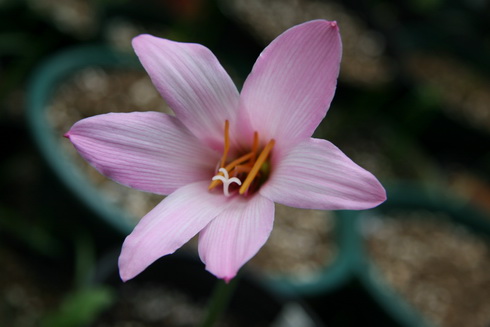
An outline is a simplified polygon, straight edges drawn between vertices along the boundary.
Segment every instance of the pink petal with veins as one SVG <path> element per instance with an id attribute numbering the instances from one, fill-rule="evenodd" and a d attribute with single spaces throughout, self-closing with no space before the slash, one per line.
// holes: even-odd
<path id="1" fill-rule="evenodd" d="M 274 214 L 274 203 L 268 199 L 257 194 L 250 199 L 244 199 L 240 197 L 233 199 L 233 203 L 209 224 L 206 228 L 202 230 L 199 236 L 199 252 L 201 259 L 206 265 L 206 269 L 219 278 L 229 281 L 235 276 L 237 272 L 248 260 L 254 256 L 265 243 L 269 236 L 273 226 Z"/>
<path id="2" fill-rule="evenodd" d="M 167 197 L 141 220 L 130 235 L 125 239 L 119 259 L 119 267 L 120 275 L 123 281 L 131 279 L 140 273 L 155 261 L 161 257 L 172 253 L 187 242 L 227 208 L 229 200 L 220 194 L 211 193 L 207 191 L 208 182 L 200 182 L 183 186 Z"/>
<path id="3" fill-rule="evenodd" d="M 235 121 L 238 106 L 239 94 L 232 80 L 210 50 L 203 46 L 198 44 L 176 42 L 147 35 L 141 35 L 133 39 L 133 47 L 142 64 L 150 76 L 154 85 L 182 123 L 198 138 L 216 150 L 222 150 L 224 120 Z"/>
<path id="4" fill-rule="evenodd" d="M 260 194 L 278 203 L 297 208 L 332 210 L 343 209 L 366 209 L 374 207 L 385 201 L 386 195 L 384 188 L 372 174 L 356 164 L 329 141 L 317 139 L 310 139 L 296 145 L 289 153 L 277 160 L 278 163 L 268 181 L 260 190 Z"/>
<path id="5" fill-rule="evenodd" d="M 144 191 L 165 195 L 169 194 L 178 188 L 192 182 L 210 179 L 220 155 L 205 146 L 176 118 L 162 113 L 154 112 L 134 112 L 132 113 L 113 113 L 96 116 L 84 119 L 76 123 L 66 135 L 81 155 L 86 160 L 104 175 L 124 185 Z"/>
<path id="6" fill-rule="evenodd" d="M 336 23 L 322 20 L 317 20 L 294 26 L 275 39 L 260 55 L 245 83 L 241 94 L 240 111 L 240 122 L 249 120 L 251 127 L 245 126 L 245 132 L 250 135 L 255 130 L 259 131 L 260 137 L 268 140 L 272 138 L 276 139 L 278 147 L 287 147 L 310 137 L 327 112 L 335 92 L 341 57 L 341 43 L 339 31 Z"/>

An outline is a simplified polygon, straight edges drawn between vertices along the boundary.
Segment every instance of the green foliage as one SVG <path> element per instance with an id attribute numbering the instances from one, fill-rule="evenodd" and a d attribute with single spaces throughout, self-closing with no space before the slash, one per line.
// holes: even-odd
<path id="1" fill-rule="evenodd" d="M 41 327 L 76 327 L 89 325 L 102 311 L 106 309 L 115 301 L 115 296 L 111 288 L 99 286 L 82 289 L 68 295 L 63 301 L 59 309 L 58 310 L 47 315 L 41 322 Z"/>

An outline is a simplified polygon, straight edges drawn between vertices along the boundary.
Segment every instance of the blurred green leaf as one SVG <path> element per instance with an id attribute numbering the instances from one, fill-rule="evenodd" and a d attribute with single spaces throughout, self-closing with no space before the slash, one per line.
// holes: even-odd
<path id="1" fill-rule="evenodd" d="M 94 321 L 101 312 L 111 306 L 115 298 L 113 290 L 107 287 L 100 286 L 80 290 L 67 296 L 60 306 L 59 310 L 48 315 L 42 320 L 41 325 L 43 327 L 76 327 L 88 325 Z"/>
<path id="2" fill-rule="evenodd" d="M 95 263 L 95 251 L 94 247 L 93 240 L 88 233 L 81 231 L 83 232 L 78 233 L 75 239 L 75 261 L 74 284 L 75 288 L 82 288 L 87 287 L 92 279 L 92 275 Z"/>

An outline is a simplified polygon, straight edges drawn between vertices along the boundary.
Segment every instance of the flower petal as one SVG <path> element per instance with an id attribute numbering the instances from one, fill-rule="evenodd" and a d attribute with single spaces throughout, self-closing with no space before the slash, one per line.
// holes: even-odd
<path id="1" fill-rule="evenodd" d="M 239 94 L 232 80 L 209 49 L 199 44 L 184 43 L 176 42 L 147 35 L 141 35 L 133 39 L 133 47 L 142 64 L 150 76 L 156 88 L 177 116 L 192 133 L 204 142 L 217 150 L 222 150 L 224 122 L 226 119 L 234 122 L 238 106 Z"/>
<path id="2" fill-rule="evenodd" d="M 366 209 L 374 207 L 385 201 L 386 195 L 384 188 L 372 174 L 356 164 L 330 142 L 318 139 L 310 139 L 297 145 L 283 157 L 276 160 L 277 165 L 272 172 L 269 181 L 260 188 L 260 194 L 276 202 L 289 206 L 301 208 L 330 210 L 341 209 Z"/>
<path id="3" fill-rule="evenodd" d="M 316 20 L 293 27 L 276 38 L 260 55 L 245 83 L 241 95 L 240 112 L 241 121 L 250 120 L 251 129 L 242 131 L 249 134 L 255 130 L 259 131 L 261 139 L 276 139 L 278 146 L 285 143 L 294 144 L 311 136 L 318 125 L 325 116 L 335 92 L 341 57 L 341 43 L 339 31 L 336 23 L 322 20 Z"/>
<path id="4" fill-rule="evenodd" d="M 206 265 L 206 269 L 219 278 L 229 281 L 235 276 L 238 271 L 248 260 L 254 256 L 267 240 L 273 227 L 274 213 L 274 203 L 268 199 L 256 194 L 252 199 L 235 198 L 233 203 L 206 227 L 201 232 L 199 236 L 199 252 L 201 259 Z"/>
<path id="5" fill-rule="evenodd" d="M 131 113 L 113 113 L 96 116 L 84 119 L 76 123 L 66 135 L 84 158 L 100 172 L 106 176 L 124 185 L 145 191 L 165 195 L 184 185 L 201 180 L 209 180 L 219 159 L 219 155 L 199 142 L 177 118 L 158 112 L 135 112 Z"/>
<path id="6" fill-rule="evenodd" d="M 130 235 L 125 239 L 119 259 L 119 269 L 122 280 L 126 281 L 136 276 L 159 258 L 172 253 L 187 242 L 225 209 L 230 201 L 222 195 L 209 192 L 207 188 L 209 182 L 199 182 L 182 187 L 167 197 L 141 220 Z"/>

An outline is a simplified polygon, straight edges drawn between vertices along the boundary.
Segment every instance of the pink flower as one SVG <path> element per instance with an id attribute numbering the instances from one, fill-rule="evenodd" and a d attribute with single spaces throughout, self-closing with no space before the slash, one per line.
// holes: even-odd
<path id="1" fill-rule="evenodd" d="M 242 265 L 255 255 L 268 239 L 273 226 L 275 202 L 294 207 L 317 209 L 367 209 L 382 203 L 386 197 L 384 189 L 373 175 L 357 165 L 327 140 L 310 138 L 326 114 L 335 91 L 341 56 L 341 43 L 337 23 L 317 20 L 293 27 L 274 40 L 260 55 L 240 94 L 230 78 L 213 54 L 206 48 L 197 44 L 180 43 L 147 35 L 140 35 L 133 40 L 134 49 L 157 89 L 175 113 L 175 117 L 158 112 L 110 113 L 78 121 L 66 135 L 85 159 L 103 174 L 122 184 L 144 191 L 168 196 L 142 219 L 124 242 L 119 260 L 120 276 L 125 281 L 134 277 L 159 258 L 172 253 L 199 232 L 199 254 L 208 271 L 227 281 L 233 278 Z"/>

